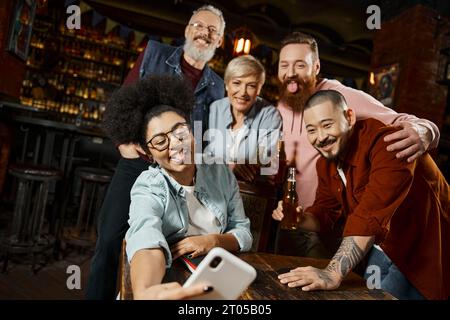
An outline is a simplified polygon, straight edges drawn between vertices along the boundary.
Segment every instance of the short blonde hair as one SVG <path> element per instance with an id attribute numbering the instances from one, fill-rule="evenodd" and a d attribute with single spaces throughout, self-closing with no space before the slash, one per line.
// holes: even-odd
<path id="1" fill-rule="evenodd" d="M 244 77 L 252 75 L 255 75 L 259 82 L 262 87 L 265 81 L 265 70 L 263 66 L 259 60 L 250 55 L 242 55 L 231 60 L 228 64 L 225 71 L 224 76 L 224 80 L 226 84 L 233 78 L 240 77 Z"/>

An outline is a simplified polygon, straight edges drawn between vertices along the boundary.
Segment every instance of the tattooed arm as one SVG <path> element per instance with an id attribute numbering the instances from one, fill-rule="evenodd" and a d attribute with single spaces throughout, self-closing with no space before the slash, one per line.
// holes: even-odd
<path id="1" fill-rule="evenodd" d="M 295 287 L 302 286 L 302 291 L 319 290 L 332 290 L 338 288 L 341 282 L 356 265 L 360 262 L 374 242 L 374 236 L 349 236 L 344 238 L 338 250 L 325 269 L 320 269 L 312 267 L 301 267 L 294 269 L 287 273 L 279 275 L 280 282 L 286 284 L 290 287 Z"/>

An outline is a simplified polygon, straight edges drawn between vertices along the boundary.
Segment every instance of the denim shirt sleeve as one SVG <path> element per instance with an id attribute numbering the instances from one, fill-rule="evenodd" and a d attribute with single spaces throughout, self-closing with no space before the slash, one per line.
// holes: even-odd
<path id="1" fill-rule="evenodd" d="M 251 250 L 253 239 L 250 229 L 250 220 L 245 214 L 242 199 L 239 192 L 239 187 L 236 179 L 234 175 L 228 167 L 228 166 L 223 165 L 226 177 L 223 179 L 229 183 L 225 184 L 229 186 L 228 194 L 230 195 L 228 201 L 227 227 L 224 232 L 233 234 L 237 239 L 241 252 L 247 251 Z"/>
<path id="2" fill-rule="evenodd" d="M 276 154 L 277 150 L 277 145 L 281 130 L 282 124 L 282 119 L 280 114 L 278 110 L 273 106 L 271 105 L 263 109 L 265 110 L 260 123 L 259 129 L 265 129 L 266 131 L 258 137 L 258 145 L 262 145 L 266 146 L 270 148 L 271 152 L 270 154 Z"/>
<path id="3" fill-rule="evenodd" d="M 150 56 L 153 49 L 152 42 L 152 40 L 148 41 L 148 42 L 144 52 L 144 56 L 140 67 L 139 72 L 140 79 L 144 78 L 146 75 L 145 73 L 148 68 L 147 66 L 150 59 Z"/>
<path id="4" fill-rule="evenodd" d="M 162 248 L 165 255 L 167 268 L 171 265 L 171 255 L 169 246 L 162 231 L 162 218 L 165 212 L 168 188 L 162 175 L 157 169 L 149 168 L 149 170 L 144 171 L 137 179 L 131 190 L 131 200 L 128 223 L 130 227 L 125 236 L 127 244 L 126 250 L 130 262 L 137 250 L 145 249 Z"/>

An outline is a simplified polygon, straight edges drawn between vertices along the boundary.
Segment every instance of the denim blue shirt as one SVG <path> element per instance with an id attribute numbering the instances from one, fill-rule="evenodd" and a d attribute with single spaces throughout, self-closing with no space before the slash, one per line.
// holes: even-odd
<path id="1" fill-rule="evenodd" d="M 231 146 L 230 128 L 233 122 L 232 107 L 228 97 L 212 102 L 210 107 L 209 120 L 209 129 L 206 135 L 209 144 L 205 150 L 206 157 L 217 160 L 221 159 L 226 163 L 234 162 L 243 163 L 257 163 L 257 152 L 261 152 L 258 158 L 268 164 L 271 155 L 275 155 L 277 150 L 277 142 L 280 136 L 282 124 L 282 119 L 278 110 L 271 104 L 259 96 L 245 117 L 244 124 L 240 130 L 244 130 L 242 139 L 237 148 L 237 155 L 236 159 L 231 159 L 228 151 Z M 217 129 L 217 131 L 210 130 Z"/>
<path id="2" fill-rule="evenodd" d="M 147 45 L 140 68 L 140 78 L 144 78 L 148 75 L 162 75 L 166 74 L 183 76 L 181 66 L 181 62 L 183 51 L 183 47 L 175 47 L 151 40 L 150 40 Z M 223 98 L 225 93 L 223 79 L 210 69 L 208 65 L 205 65 L 202 76 L 195 89 L 196 104 L 193 109 L 192 114 L 192 121 L 202 121 L 202 128 L 204 133 L 208 127 L 208 112 L 210 104 L 214 101 Z"/>
<path id="3" fill-rule="evenodd" d="M 162 169 L 156 166 L 151 166 L 138 177 L 131 191 L 131 202 L 128 222 L 130 226 L 125 237 L 127 244 L 126 248 L 129 261 L 139 249 L 162 248 L 165 254 L 167 267 L 171 266 L 172 258 L 169 246 L 185 238 L 189 223 L 189 218 L 185 194 L 185 189 Z M 253 239 L 250 230 L 250 221 L 245 215 L 237 181 L 232 173 L 226 165 L 204 165 L 196 165 L 196 174 L 194 194 L 201 203 L 215 215 L 219 223 L 220 233 L 232 233 L 237 239 L 241 251 L 247 251 L 251 249 Z"/>

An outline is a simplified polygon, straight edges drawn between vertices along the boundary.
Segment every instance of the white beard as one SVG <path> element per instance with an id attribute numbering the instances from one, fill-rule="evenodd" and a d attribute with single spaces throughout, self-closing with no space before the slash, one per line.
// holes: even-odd
<path id="1" fill-rule="evenodd" d="M 200 50 L 195 46 L 194 41 L 190 40 L 191 39 L 186 39 L 183 49 L 186 54 L 193 59 L 197 61 L 202 61 L 206 62 L 210 61 L 213 57 L 215 53 L 216 48 L 214 47 L 209 48 Z"/>

